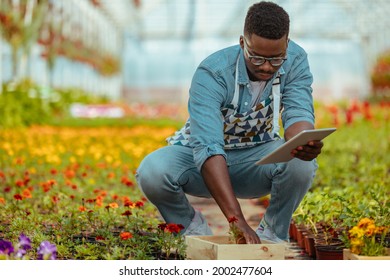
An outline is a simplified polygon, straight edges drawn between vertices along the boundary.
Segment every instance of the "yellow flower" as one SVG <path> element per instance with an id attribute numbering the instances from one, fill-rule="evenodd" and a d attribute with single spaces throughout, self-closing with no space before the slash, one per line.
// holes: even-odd
<path id="1" fill-rule="evenodd" d="M 364 244 L 363 240 L 359 238 L 352 238 L 350 242 L 352 246 L 363 246 Z"/>
<path id="2" fill-rule="evenodd" d="M 362 238 L 364 235 L 364 230 L 358 227 L 359 226 L 354 226 L 350 231 L 349 229 L 349 234 L 350 232 L 351 236 L 358 238 Z"/>
<path id="3" fill-rule="evenodd" d="M 352 251 L 350 252 L 358 255 L 362 252 L 361 251 L 360 247 L 352 246 L 350 250 Z"/>
<path id="4" fill-rule="evenodd" d="M 364 218 L 360 220 L 357 226 L 360 228 L 367 227 L 369 225 L 374 224 L 374 221 L 368 218 Z"/>
<path id="5" fill-rule="evenodd" d="M 367 226 L 365 230 L 365 235 L 368 236 L 372 236 L 375 232 L 376 227 L 375 224 L 371 224 Z"/>

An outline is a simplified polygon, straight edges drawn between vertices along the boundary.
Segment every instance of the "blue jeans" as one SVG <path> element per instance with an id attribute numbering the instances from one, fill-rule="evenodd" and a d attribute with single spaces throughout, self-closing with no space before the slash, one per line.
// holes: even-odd
<path id="1" fill-rule="evenodd" d="M 284 140 L 273 141 L 251 148 L 227 150 L 227 163 L 233 188 L 237 198 L 247 199 L 260 197 L 271 193 L 271 200 L 264 217 L 266 222 L 280 239 L 287 240 L 290 222 L 294 212 L 311 186 L 317 167 L 316 160 L 310 161 L 303 161 L 295 158 L 286 163 L 269 164 L 258 166 L 253 164 L 258 160 L 282 144 Z M 136 176 L 138 184 L 146 197 L 155 205 L 166 222 L 181 224 L 187 229 L 195 213 L 185 194 L 201 197 L 211 197 L 200 173 L 197 169 L 193 159 L 192 148 L 174 145 L 161 148 L 146 156 L 139 166 Z"/>

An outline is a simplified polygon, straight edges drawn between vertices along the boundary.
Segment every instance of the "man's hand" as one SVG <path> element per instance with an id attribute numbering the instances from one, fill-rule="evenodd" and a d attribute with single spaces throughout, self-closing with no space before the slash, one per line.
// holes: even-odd
<path id="1" fill-rule="evenodd" d="M 300 159 L 306 161 L 310 161 L 316 158 L 321 152 L 321 150 L 323 146 L 323 142 L 321 141 L 310 141 L 305 145 L 299 146 L 292 150 L 291 153 L 292 156 Z M 301 121 L 303 122 L 299 122 L 295 123 L 286 129 L 284 137 L 286 141 L 287 141 L 296 135 L 303 130 L 314 129 L 313 125 L 307 122 Z"/>
<path id="2" fill-rule="evenodd" d="M 238 220 L 236 224 L 237 228 L 242 232 L 244 239 L 245 237 L 246 244 L 257 244 L 261 242 L 255 231 L 248 225 L 246 221 Z"/>
<path id="3" fill-rule="evenodd" d="M 323 146 L 323 142 L 321 141 L 309 141 L 307 145 L 299 146 L 295 149 L 291 151 L 291 155 L 294 157 L 298 158 L 305 161 L 310 161 L 316 158 L 321 152 L 321 150 Z"/>

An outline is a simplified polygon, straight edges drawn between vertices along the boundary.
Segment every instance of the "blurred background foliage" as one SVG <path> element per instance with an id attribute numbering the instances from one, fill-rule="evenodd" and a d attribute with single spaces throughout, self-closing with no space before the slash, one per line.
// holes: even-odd
<path id="1" fill-rule="evenodd" d="M 113 104 L 127 107 L 125 111 L 126 120 L 115 120 L 121 123 L 129 123 L 129 119 L 160 116 L 171 118 L 184 118 L 189 84 L 194 70 L 200 61 L 212 52 L 235 43 L 242 32 L 243 21 L 248 8 L 257 1 L 248 0 L 244 1 L 167 0 L 163 1 L 121 0 L 0 0 L 0 7 L 0 113 L 0 127 L 7 127 L 66 122 L 73 122 L 69 111 L 72 104 Z M 380 1 L 373 6 L 362 0 L 322 0 L 318 1 L 300 0 L 291 2 L 275 0 L 287 10 L 291 18 L 291 37 L 307 50 L 314 78 L 313 91 L 316 102 L 323 104 L 335 103 L 342 104 L 349 100 L 389 102 L 390 82 L 390 36 L 388 28 L 389 20 L 385 12 L 390 8 L 390 1 Z M 101 119 L 94 123 L 115 123 Z M 369 6 L 371 13 L 365 13 Z"/>

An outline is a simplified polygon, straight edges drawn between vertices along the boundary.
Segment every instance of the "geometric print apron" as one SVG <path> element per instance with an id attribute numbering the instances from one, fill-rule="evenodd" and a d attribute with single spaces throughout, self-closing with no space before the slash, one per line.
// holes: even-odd
<path id="1" fill-rule="evenodd" d="M 237 58 L 235 81 L 235 90 L 233 99 L 231 103 L 221 110 L 224 123 L 224 149 L 234 149 L 254 146 L 266 142 L 276 139 L 280 139 L 279 132 L 279 128 L 280 94 L 280 77 L 279 73 L 272 83 L 272 95 L 260 103 L 252 107 L 249 111 L 242 113 L 238 113 L 239 86 L 237 81 L 238 75 L 238 60 Z M 183 128 L 167 139 L 167 142 L 171 145 L 176 145 L 189 146 L 190 128 L 189 118 Z M 274 115 L 274 111 L 279 112 Z"/>

